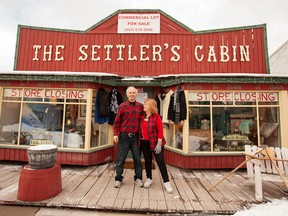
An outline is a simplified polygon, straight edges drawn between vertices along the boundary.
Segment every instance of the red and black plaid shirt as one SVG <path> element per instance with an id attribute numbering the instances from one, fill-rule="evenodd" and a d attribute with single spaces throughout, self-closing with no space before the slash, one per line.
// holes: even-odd
<path id="1" fill-rule="evenodd" d="M 143 104 L 142 104 L 138 102 L 132 103 L 128 101 L 121 103 L 118 108 L 113 127 L 114 133 L 114 135 L 119 135 L 119 133 L 139 133 L 140 126 L 140 122 L 143 114 Z"/>
<path id="2" fill-rule="evenodd" d="M 148 122 L 146 126 L 148 128 L 143 128 L 144 124 L 144 116 L 142 119 L 140 124 L 142 128 L 142 131 L 139 132 L 142 132 L 146 130 L 147 130 L 148 138 L 150 145 L 150 149 L 153 151 L 155 148 L 158 142 L 158 139 L 162 139 L 162 145 L 163 147 L 166 143 L 165 137 L 163 135 L 163 125 L 161 117 L 158 113 L 156 113 L 149 116 Z M 144 134 L 140 133 L 140 136 Z M 139 143 L 140 145 L 140 142 Z"/>

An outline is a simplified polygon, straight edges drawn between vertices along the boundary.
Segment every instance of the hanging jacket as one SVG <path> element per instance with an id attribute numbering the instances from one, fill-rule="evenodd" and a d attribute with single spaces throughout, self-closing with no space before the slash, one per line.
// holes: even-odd
<path id="1" fill-rule="evenodd" d="M 99 88 L 97 95 L 99 96 L 98 109 L 99 107 L 99 115 L 103 117 L 104 116 L 109 116 L 109 112 L 110 108 L 109 110 L 110 102 L 109 93 L 104 89 L 103 88 Z"/>
<path id="2" fill-rule="evenodd" d="M 176 93 L 176 91 L 171 95 L 168 112 L 168 120 L 170 120 L 177 124 L 181 121 L 184 120 L 186 120 L 187 116 L 187 109 L 185 93 L 183 89 L 178 89 Z M 175 97 L 176 95 L 176 99 Z"/>
<path id="3" fill-rule="evenodd" d="M 155 98 L 155 99 L 157 103 L 158 112 L 163 119 L 163 106 L 166 95 L 167 94 L 162 93 L 158 93 Z"/>
<path id="4" fill-rule="evenodd" d="M 95 123 L 103 124 L 107 122 L 108 122 L 109 118 L 108 114 L 107 116 L 101 116 L 100 113 L 100 96 L 99 91 L 96 96 L 95 107 Z"/>
<path id="5" fill-rule="evenodd" d="M 109 119 L 108 124 L 113 125 L 117 112 L 119 106 L 123 101 L 123 99 L 121 93 L 115 88 L 113 88 L 111 92 L 109 94 L 110 101 L 109 108 Z"/>

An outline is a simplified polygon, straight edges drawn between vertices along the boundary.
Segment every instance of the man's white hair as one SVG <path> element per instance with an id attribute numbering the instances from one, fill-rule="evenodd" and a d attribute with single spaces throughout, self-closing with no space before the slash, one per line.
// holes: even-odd
<path id="1" fill-rule="evenodd" d="M 128 91 L 133 88 L 134 89 L 135 89 L 137 95 L 138 93 L 137 87 L 136 89 L 134 86 L 129 86 L 126 91 L 126 94 L 128 94 Z"/>

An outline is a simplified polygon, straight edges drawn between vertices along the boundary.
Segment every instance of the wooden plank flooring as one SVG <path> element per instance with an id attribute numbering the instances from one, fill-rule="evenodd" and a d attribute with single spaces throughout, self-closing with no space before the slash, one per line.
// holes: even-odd
<path id="1" fill-rule="evenodd" d="M 124 169 L 124 180 L 120 189 L 114 187 L 115 168 L 113 163 L 95 166 L 89 166 L 85 167 L 77 166 L 61 166 L 62 188 L 62 192 L 52 198 L 46 200 L 31 202 L 17 200 L 18 184 L 21 168 L 23 164 L 18 164 L 14 162 L 0 162 L 0 204 L 35 206 L 64 207 L 97 210 L 105 210 L 121 212 L 148 213 L 176 213 L 231 214 L 248 206 L 257 203 L 255 199 L 255 190 L 254 186 L 248 187 L 244 183 L 247 179 L 247 175 L 246 170 L 239 170 L 221 183 L 215 188 L 209 191 L 209 189 L 228 174 L 231 170 L 185 170 L 170 166 L 168 166 L 168 170 L 171 183 L 174 190 L 172 194 L 166 193 L 162 184 L 162 179 L 158 168 L 153 169 L 153 184 L 149 189 L 139 188 L 135 185 L 133 179 L 134 173 L 134 169 Z M 265 201 L 286 197 L 288 196 L 279 189 L 285 185 L 278 175 L 270 174 L 263 174 L 263 193 Z M 145 170 L 143 174 L 145 177 Z"/>

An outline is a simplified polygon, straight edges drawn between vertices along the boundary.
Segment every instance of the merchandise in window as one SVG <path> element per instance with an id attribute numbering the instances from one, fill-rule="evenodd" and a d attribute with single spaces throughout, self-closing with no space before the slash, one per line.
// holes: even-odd
<path id="1" fill-rule="evenodd" d="M 35 89 L 5 88 L 4 90 L 1 114 L 0 132 L 1 144 L 29 145 L 50 144 L 54 144 L 61 148 L 84 148 L 85 138 L 85 124 L 77 124 L 79 115 L 78 109 L 79 105 L 86 107 L 87 99 L 87 91 L 79 90 L 51 89 Z M 82 104 L 78 101 L 86 102 Z M 85 118 L 86 114 L 81 117 Z"/>
<path id="2" fill-rule="evenodd" d="M 274 92 L 231 92 L 195 93 L 189 92 L 189 153 L 204 151 L 210 152 L 231 151 L 244 151 L 245 145 L 266 145 L 274 147 L 280 147 L 279 108 L 278 93 Z"/>

